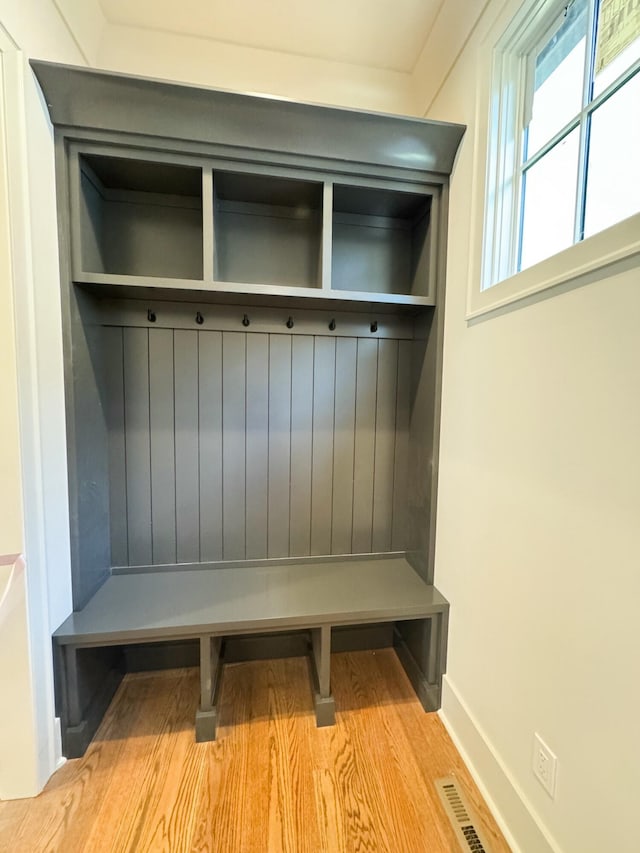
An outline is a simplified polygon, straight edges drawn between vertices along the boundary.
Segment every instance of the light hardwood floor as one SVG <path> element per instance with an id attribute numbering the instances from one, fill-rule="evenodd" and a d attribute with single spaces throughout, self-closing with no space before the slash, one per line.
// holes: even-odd
<path id="1" fill-rule="evenodd" d="M 375 850 L 390 853 L 455 853 L 460 849 L 432 783 L 434 779 L 453 774 L 478 815 L 480 828 L 496 853 L 509 850 L 437 715 L 424 713 L 392 650 L 337 654 L 332 657 L 332 686 L 338 710 L 336 726 L 316 729 L 306 659 L 299 658 L 228 665 L 225 669 L 219 735 L 216 743 L 194 743 L 194 714 L 198 699 L 198 674 L 194 668 L 126 676 L 98 733 L 84 757 L 64 764 L 37 799 L 0 803 L 0 850 L 15 853 L 143 853 L 149 851 L 228 853 L 346 853 Z"/>

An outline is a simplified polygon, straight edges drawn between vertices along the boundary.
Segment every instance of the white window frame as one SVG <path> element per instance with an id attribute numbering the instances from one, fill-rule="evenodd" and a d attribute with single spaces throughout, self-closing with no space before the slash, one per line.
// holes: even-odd
<path id="1" fill-rule="evenodd" d="M 467 306 L 467 320 L 562 284 L 577 285 L 640 263 L 640 212 L 520 272 L 516 272 L 522 167 L 522 148 L 526 84 L 532 55 L 566 5 L 567 0 L 531 0 L 524 4 L 511 0 L 485 34 L 480 46 L 476 121 L 475 174 L 485 176 L 484 182 L 477 180 L 472 205 L 476 219 L 473 238 Z M 581 126 L 581 137 L 585 132 L 586 125 L 583 119 L 629 79 L 637 68 L 637 63 L 571 120 L 571 126 Z M 585 146 L 581 145 L 578 204 L 582 204 L 585 176 Z M 552 146 L 550 141 L 535 154 L 536 161 Z M 568 132 L 566 125 L 553 139 Z"/>

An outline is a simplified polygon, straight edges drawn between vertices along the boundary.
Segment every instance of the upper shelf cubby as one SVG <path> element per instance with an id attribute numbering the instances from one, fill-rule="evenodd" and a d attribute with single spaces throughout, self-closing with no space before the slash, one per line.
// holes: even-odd
<path id="1" fill-rule="evenodd" d="M 79 155 L 79 263 L 83 272 L 122 276 L 142 276 L 184 279 L 203 279 L 202 170 L 196 167 L 146 161 L 134 158 L 83 153 Z"/>
<path id="2" fill-rule="evenodd" d="M 420 308 L 434 305 L 444 282 L 449 177 L 464 130 L 461 125 L 235 93 L 32 60 L 31 65 L 42 88 L 61 151 L 67 151 L 68 183 L 60 189 L 61 211 L 70 210 L 70 255 L 62 257 L 64 277 L 103 293 L 174 293 L 179 298 L 226 302 L 232 299 L 303 299 L 310 303 L 371 303 Z"/>
<path id="3" fill-rule="evenodd" d="M 222 282 L 233 282 L 313 288 L 321 286 L 322 211 L 323 183 L 317 182 L 215 170 L 214 175 L 214 280 Z"/>
<path id="4" fill-rule="evenodd" d="M 365 291 L 378 294 L 396 294 L 425 297 L 429 294 L 431 245 L 433 237 L 431 230 L 432 196 L 402 191 L 335 184 L 333 191 L 332 267 L 332 289 L 342 291 Z"/>

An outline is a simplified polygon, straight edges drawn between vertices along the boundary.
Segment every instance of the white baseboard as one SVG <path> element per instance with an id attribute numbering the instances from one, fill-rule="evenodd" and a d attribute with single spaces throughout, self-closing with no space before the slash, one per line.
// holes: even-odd
<path id="1" fill-rule="evenodd" d="M 509 845 L 514 853 L 562 853 L 561 849 L 543 826 L 532 807 L 505 766 L 448 677 L 443 679 L 442 708 L 439 714 L 447 730 L 464 761 Z"/>

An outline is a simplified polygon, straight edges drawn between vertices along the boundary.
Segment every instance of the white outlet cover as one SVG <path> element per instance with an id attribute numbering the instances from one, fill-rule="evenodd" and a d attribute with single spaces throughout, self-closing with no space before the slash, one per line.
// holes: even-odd
<path id="1" fill-rule="evenodd" d="M 532 767 L 534 774 L 540 783 L 552 799 L 555 799 L 557 778 L 557 772 L 558 762 L 557 757 L 542 739 L 538 733 L 534 733 L 534 738 L 532 762 Z"/>

